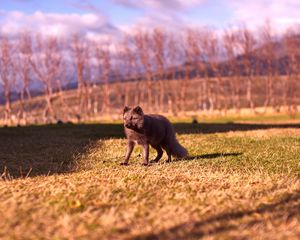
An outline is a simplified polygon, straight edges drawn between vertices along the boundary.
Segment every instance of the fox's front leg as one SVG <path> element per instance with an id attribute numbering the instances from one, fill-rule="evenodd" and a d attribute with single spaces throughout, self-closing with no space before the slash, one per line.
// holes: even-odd
<path id="1" fill-rule="evenodd" d="M 149 144 L 145 144 L 143 145 L 144 151 L 144 160 L 143 164 L 144 166 L 148 166 L 149 160 Z"/>
<path id="2" fill-rule="evenodd" d="M 134 148 L 135 143 L 132 141 L 128 141 L 127 150 L 124 162 L 121 163 L 121 165 L 128 165 L 128 162 L 132 152 Z"/>

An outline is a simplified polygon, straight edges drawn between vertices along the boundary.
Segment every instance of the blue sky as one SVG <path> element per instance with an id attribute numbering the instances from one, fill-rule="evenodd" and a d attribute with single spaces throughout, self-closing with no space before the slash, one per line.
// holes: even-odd
<path id="1" fill-rule="evenodd" d="M 148 14 L 158 13 L 158 11 L 163 11 L 163 9 L 155 8 L 147 7 L 143 8 L 142 4 L 135 6 L 126 5 L 125 1 L 95 0 L 85 1 L 63 0 L 40 1 L 38 0 L 3 0 L 0 2 L 3 2 L 0 7 L 1 10 L 10 11 L 20 11 L 28 14 L 32 14 L 37 11 L 40 11 L 46 13 L 77 13 L 82 14 L 97 11 L 102 15 L 106 16 L 112 23 L 117 25 L 130 24 L 134 24 L 136 19 L 144 16 Z M 182 8 L 178 7 L 175 11 L 159 13 L 167 15 L 175 14 L 183 18 L 191 20 L 200 23 L 215 25 L 222 24 L 230 19 L 230 12 L 222 2 L 218 0 L 206 1 L 199 0 L 190 7 Z M 134 2 L 144 2 L 138 0 Z M 156 2 L 164 2 L 158 0 Z M 135 1 L 127 1 L 131 3 Z"/>
<path id="2" fill-rule="evenodd" d="M 1 0 L 0 7 L 0 32 L 14 33 L 25 28 L 32 30 L 41 31 L 45 33 L 62 34 L 66 34 L 70 32 L 78 31 L 91 36 L 115 34 L 118 31 L 130 31 L 134 28 L 141 27 L 145 28 L 160 27 L 170 29 L 178 29 L 183 26 L 196 27 L 209 25 L 220 29 L 236 25 L 243 23 L 250 27 L 254 28 L 262 24 L 267 20 L 271 21 L 276 29 L 282 31 L 291 25 L 300 24 L 300 19 L 298 16 L 300 8 L 300 1 L 296 0 L 254 0 L 250 1 L 230 0 L 80 0 Z"/>

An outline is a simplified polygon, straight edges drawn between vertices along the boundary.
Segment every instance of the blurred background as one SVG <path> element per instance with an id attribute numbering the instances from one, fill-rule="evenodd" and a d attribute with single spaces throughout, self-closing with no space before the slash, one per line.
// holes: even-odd
<path id="1" fill-rule="evenodd" d="M 19 125 L 49 123 L 82 122 L 120 119 L 124 105 L 141 105 L 146 112 L 154 112 L 176 117 L 192 117 L 212 115 L 254 115 L 283 114 L 295 118 L 299 117 L 300 91 L 300 29 L 298 13 L 300 3 L 290 0 L 256 1 L 246 2 L 230 0 L 217 0 L 165 1 L 147 0 L 143 1 L 123 0 L 82 1 L 70 0 L 59 1 L 17 0 L 1 0 L 0 7 L 0 125 Z"/>

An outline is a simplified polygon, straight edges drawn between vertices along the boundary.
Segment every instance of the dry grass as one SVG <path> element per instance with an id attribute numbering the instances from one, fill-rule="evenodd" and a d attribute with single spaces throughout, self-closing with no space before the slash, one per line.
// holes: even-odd
<path id="1" fill-rule="evenodd" d="M 110 125 L 60 126 L 0 129 L 1 151 L 2 166 L 7 165 L 7 171 L 0 182 L 0 239 L 197 239 L 201 238 L 214 239 L 300 239 L 300 167 L 299 163 L 300 149 L 300 133 L 299 124 L 288 128 L 278 128 L 249 130 L 238 125 L 236 129 L 232 129 L 232 125 L 223 125 L 223 132 L 219 125 L 205 125 L 208 134 L 203 134 L 203 126 L 177 124 L 176 129 L 180 132 L 179 141 L 189 149 L 190 158 L 182 161 L 174 161 L 169 164 L 155 164 L 145 168 L 140 165 L 140 149 L 136 149 L 128 167 L 119 166 L 127 143 L 122 137 L 122 127 L 118 125 Z M 17 170 L 18 161 L 22 157 L 23 176 L 32 168 L 30 175 L 24 178 Z M 55 162 L 60 168 L 51 167 Z"/>

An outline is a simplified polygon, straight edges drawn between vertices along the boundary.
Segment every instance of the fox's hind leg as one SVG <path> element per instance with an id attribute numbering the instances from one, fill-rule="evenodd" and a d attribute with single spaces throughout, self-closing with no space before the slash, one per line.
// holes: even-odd
<path id="1" fill-rule="evenodd" d="M 165 146 L 162 146 L 165 151 L 166 151 L 167 155 L 167 157 L 168 157 L 166 162 L 171 162 L 171 158 L 172 160 L 171 155 L 171 148 L 167 145 L 163 145 Z"/>
<path id="2" fill-rule="evenodd" d="M 167 154 L 168 157 L 166 162 L 171 162 L 171 151 L 172 150 L 168 149 L 166 150 Z"/>
<path id="3" fill-rule="evenodd" d="M 152 162 L 158 162 L 161 158 L 163 154 L 163 151 L 159 145 L 158 146 L 150 145 L 157 151 L 157 155 L 155 159 L 153 160 L 150 161 Z"/>

